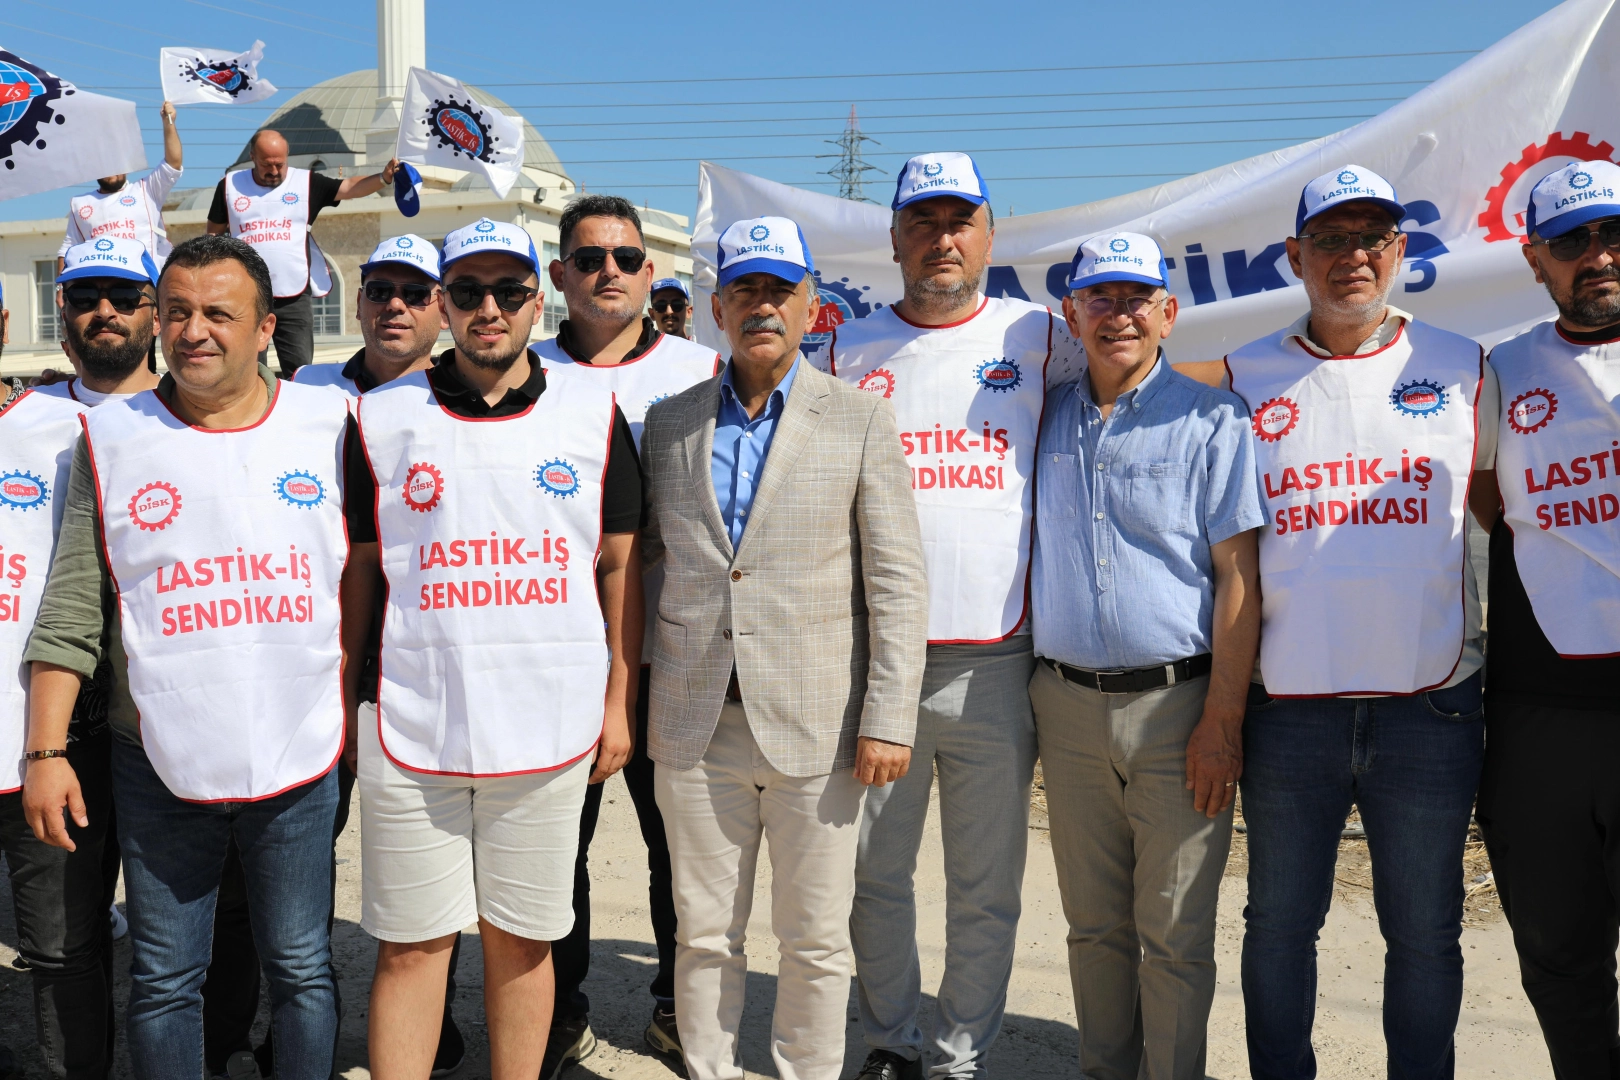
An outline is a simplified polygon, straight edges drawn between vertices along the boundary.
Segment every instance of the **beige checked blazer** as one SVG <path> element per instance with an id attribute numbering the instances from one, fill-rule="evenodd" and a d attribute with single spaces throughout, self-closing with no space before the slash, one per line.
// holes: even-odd
<path id="1" fill-rule="evenodd" d="M 734 663 L 754 738 L 773 768 L 792 776 L 820 776 L 854 765 L 857 735 L 912 744 L 926 653 L 927 589 L 917 512 L 892 408 L 883 398 L 854 389 L 801 361 L 775 432 L 741 544 L 734 553 L 711 480 L 711 456 L 722 382 L 719 375 L 651 407 L 640 446 L 649 509 L 643 559 L 666 561 L 666 581 L 655 618 L 648 753 L 658 763 L 684 771 L 701 760 L 716 726 Z"/>

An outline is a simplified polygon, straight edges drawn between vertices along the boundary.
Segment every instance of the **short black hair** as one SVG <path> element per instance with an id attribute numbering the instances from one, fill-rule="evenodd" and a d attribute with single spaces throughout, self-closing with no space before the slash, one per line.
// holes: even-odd
<path id="1" fill-rule="evenodd" d="M 644 245 L 645 240 L 639 215 L 631 202 L 623 197 L 599 194 L 582 196 L 569 204 L 562 214 L 559 224 L 559 253 L 565 257 L 570 251 L 570 242 L 573 233 L 580 221 L 588 217 L 600 216 L 618 218 L 632 223 Z"/>
<path id="2" fill-rule="evenodd" d="M 269 268 L 261 256 L 247 243 L 225 234 L 204 234 L 187 240 L 176 246 L 170 254 L 159 277 L 159 284 L 167 272 L 175 267 L 198 268 L 226 261 L 234 261 L 241 265 L 256 285 L 256 313 L 261 320 L 270 313 L 274 296 Z"/>

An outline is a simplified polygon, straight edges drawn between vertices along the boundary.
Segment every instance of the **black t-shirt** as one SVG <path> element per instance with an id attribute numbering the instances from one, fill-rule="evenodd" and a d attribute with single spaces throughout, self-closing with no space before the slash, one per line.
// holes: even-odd
<path id="1" fill-rule="evenodd" d="M 321 209 L 337 205 L 339 190 L 343 181 L 317 172 L 312 172 L 309 179 L 310 189 L 309 224 L 314 223 Z M 208 222 L 219 225 L 227 225 L 229 221 L 225 201 L 225 181 L 223 177 L 217 184 L 207 218 Z"/>
<path id="2" fill-rule="evenodd" d="M 656 327 L 652 319 L 647 316 L 643 316 L 641 333 L 635 346 L 621 358 L 620 363 L 626 363 L 638 359 L 656 346 L 663 335 Z M 578 363 L 591 364 L 579 352 L 574 341 L 574 334 L 571 322 L 565 319 L 559 325 L 556 336 L 556 342 L 559 347 Z"/>

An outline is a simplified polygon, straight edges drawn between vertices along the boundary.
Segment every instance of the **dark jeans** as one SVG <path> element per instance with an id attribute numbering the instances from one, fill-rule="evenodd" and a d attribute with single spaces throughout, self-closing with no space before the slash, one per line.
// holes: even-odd
<path id="1" fill-rule="evenodd" d="M 330 829 L 337 810 L 338 781 L 335 768 L 321 778 L 257 802 L 193 803 L 178 799 L 164 786 L 141 748 L 117 738 L 114 743 L 112 768 L 123 852 L 132 952 L 128 1029 L 131 1056 L 137 1080 L 194 1079 L 203 1069 L 202 986 L 210 957 L 215 906 L 230 843 L 239 851 L 249 900 L 249 917 L 272 998 L 271 1021 L 278 1048 L 277 1072 L 281 1080 L 326 1080 L 332 1069 L 337 1029 L 337 1006 L 328 927 L 332 887 Z"/>
<path id="2" fill-rule="evenodd" d="M 273 299 L 272 311 L 277 317 L 273 337 L 281 378 L 290 379 L 297 368 L 310 364 L 313 357 L 313 320 L 312 295 L 307 287 L 302 294 L 295 297 Z M 258 363 L 267 363 L 268 354 L 267 350 L 259 354 Z"/>
<path id="3" fill-rule="evenodd" d="M 67 829 L 77 848 L 73 853 L 38 841 L 23 816 L 21 791 L 0 795 L 0 848 L 6 857 L 16 917 L 19 953 L 31 969 L 38 1043 L 50 1077 L 72 1080 L 104 1080 L 110 1073 L 114 1045 L 112 952 L 109 912 L 118 881 L 119 853 L 110 774 L 110 732 L 104 728 L 99 734 L 68 743 L 68 760 L 79 780 L 90 824 L 82 829 L 67 817 Z"/>
<path id="4" fill-rule="evenodd" d="M 1406 697 L 1272 699 L 1258 685 L 1251 690 L 1244 727 L 1244 770 L 1240 787 L 1249 848 L 1248 901 L 1241 963 L 1249 1057 L 1253 1080 L 1309 1080 L 1317 1075 L 1311 1033 L 1317 996 L 1316 942 L 1331 902 L 1340 834 L 1352 805 L 1359 808 L 1371 856 L 1375 907 L 1386 946 L 1383 1013 L 1389 1077 L 1394 1080 L 1443 1080 L 1454 1075 L 1454 1032 L 1461 1004 L 1463 969 L 1460 942 L 1463 895 L 1461 859 L 1483 758 L 1482 682 L 1478 674 L 1454 688 Z"/>
<path id="5" fill-rule="evenodd" d="M 1620 936 L 1620 779 L 1614 768 L 1620 760 L 1620 714 L 1503 702 L 1493 698 L 1489 708 L 1486 757 L 1477 810 L 1504 911 L 1513 931 L 1524 989 L 1539 1017 L 1557 1080 L 1608 1080 L 1620 1076 L 1620 1008 L 1617 1004 L 1616 949 Z"/>
<path id="6" fill-rule="evenodd" d="M 664 1009 L 673 1009 L 676 918 L 672 893 L 670 858 L 662 817 L 656 804 L 653 787 L 654 765 L 646 753 L 648 717 L 649 669 L 642 668 L 637 709 L 637 729 L 634 753 L 623 772 L 648 851 L 649 887 L 649 909 L 658 952 L 658 971 L 649 989 L 656 1003 Z M 589 997 L 581 990 L 590 965 L 590 887 L 588 856 L 598 818 L 605 784 L 589 785 L 582 813 L 573 902 L 576 923 L 568 936 L 552 944 L 556 983 L 554 1023 L 589 1015 Z"/>

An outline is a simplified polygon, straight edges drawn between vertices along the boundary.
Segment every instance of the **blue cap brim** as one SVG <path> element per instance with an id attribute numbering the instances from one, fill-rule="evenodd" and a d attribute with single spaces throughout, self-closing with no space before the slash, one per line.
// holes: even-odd
<path id="1" fill-rule="evenodd" d="M 101 265 L 75 267 L 64 272 L 55 279 L 58 284 L 74 280 L 88 278 L 115 278 L 140 282 L 156 286 L 155 278 L 145 273 L 134 271 L 124 268 Z"/>
<path id="2" fill-rule="evenodd" d="M 1313 212 L 1300 218 L 1296 224 L 1296 235 L 1302 231 L 1305 224 L 1324 213 L 1357 203 L 1371 203 L 1384 209 L 1393 214 L 1396 226 L 1407 216 L 1406 209 L 1402 204 L 1389 200 L 1367 197 L 1348 199 L 1323 205 Z"/>
<path id="3" fill-rule="evenodd" d="M 985 196 L 970 194 L 958 191 L 945 189 L 919 193 L 895 205 L 891 208 L 896 211 L 914 203 L 930 199 L 949 196 L 966 201 L 976 206 L 984 204 L 987 200 Z"/>
<path id="4" fill-rule="evenodd" d="M 429 270 L 407 259 L 385 259 L 364 263 L 359 268 L 362 276 L 379 267 L 386 266 L 401 265 L 417 271 L 435 282 L 439 282 L 441 278 Z"/>
<path id="5" fill-rule="evenodd" d="M 734 263 L 719 271 L 717 284 L 722 287 L 739 277 L 754 273 L 768 273 L 797 286 L 810 272 L 801 265 L 783 260 L 765 259 L 749 259 Z"/>
<path id="6" fill-rule="evenodd" d="M 1543 240 L 1550 239 L 1597 220 L 1608 218 L 1620 217 L 1620 204 L 1612 203 L 1582 205 L 1558 215 L 1546 222 L 1537 222 L 1532 226 L 1534 234 Z"/>
<path id="7" fill-rule="evenodd" d="M 1158 287 L 1168 287 L 1168 281 L 1154 278 L 1148 275 L 1123 271 L 1107 271 L 1102 273 L 1088 276 L 1082 279 L 1071 279 L 1068 283 L 1069 292 L 1094 285 L 1112 282 L 1133 282 L 1146 284 Z"/>
<path id="8" fill-rule="evenodd" d="M 530 266 L 537 274 L 540 268 L 538 258 L 531 243 L 529 249 L 526 253 L 507 248 L 502 249 L 490 248 L 484 248 L 466 252 L 453 258 L 441 259 L 441 275 L 448 271 L 450 267 L 464 258 L 479 254 L 494 253 L 511 257 Z"/>

